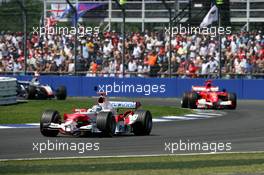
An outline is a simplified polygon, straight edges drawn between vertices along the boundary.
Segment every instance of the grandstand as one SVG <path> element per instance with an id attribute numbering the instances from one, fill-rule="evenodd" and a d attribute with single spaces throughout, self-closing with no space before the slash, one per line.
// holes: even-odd
<path id="1" fill-rule="evenodd" d="M 236 78 L 240 77 L 253 78 L 263 78 L 264 72 L 264 40 L 263 36 L 264 8 L 264 2 L 259 0 L 224 0 L 224 4 L 221 8 L 221 16 L 222 26 L 232 26 L 232 34 L 221 35 L 221 40 L 217 37 L 213 37 L 206 35 L 194 35 L 190 34 L 174 35 L 171 41 L 172 49 L 170 49 L 170 41 L 164 29 L 169 26 L 169 12 L 163 2 L 158 0 L 128 1 L 125 6 L 126 12 L 126 24 L 125 53 L 122 57 L 122 45 L 123 39 L 122 30 L 122 11 L 114 0 L 98 1 L 70 1 L 74 5 L 80 7 L 84 5 L 86 10 L 82 14 L 78 20 L 78 26 L 95 28 L 100 27 L 100 33 L 93 33 L 80 37 L 76 41 L 73 35 L 58 34 L 41 36 L 33 32 L 32 27 L 40 27 L 50 22 L 55 26 L 65 26 L 70 27 L 73 23 L 73 14 L 65 0 L 26 1 L 25 6 L 27 14 L 28 47 L 24 51 L 23 34 L 23 25 L 25 24 L 21 18 L 23 11 L 15 0 L 11 1 L 1 1 L 0 19 L 2 32 L 0 36 L 0 73 L 32 73 L 37 71 L 43 74 L 76 74 L 90 76 L 116 76 L 163 77 L 171 76 L 176 77 L 219 77 L 219 72 L 223 74 L 223 78 Z M 191 0 L 165 1 L 171 9 L 174 18 L 172 26 L 198 26 L 211 7 L 211 1 Z M 219 41 L 221 41 L 221 52 L 219 52 Z M 211 26 L 217 26 L 216 22 Z M 124 70 L 125 75 L 121 75 Z"/>

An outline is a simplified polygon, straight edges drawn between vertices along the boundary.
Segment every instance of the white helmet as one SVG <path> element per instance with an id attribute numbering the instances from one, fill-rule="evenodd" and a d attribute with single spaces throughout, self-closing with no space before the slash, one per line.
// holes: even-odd
<path id="1" fill-rule="evenodd" d="M 92 107 L 92 111 L 95 112 L 100 112 L 102 109 L 103 108 L 99 105 L 95 105 Z"/>

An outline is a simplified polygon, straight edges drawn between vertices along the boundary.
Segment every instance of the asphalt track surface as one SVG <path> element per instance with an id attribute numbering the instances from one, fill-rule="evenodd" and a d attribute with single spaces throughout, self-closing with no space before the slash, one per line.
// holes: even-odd
<path id="1" fill-rule="evenodd" d="M 174 148 L 182 142 L 187 143 L 231 143 L 231 152 L 264 151 L 264 100 L 261 101 L 239 101 L 238 104 L 237 110 L 225 110 L 226 115 L 219 117 L 197 120 L 170 122 L 154 123 L 153 129 L 150 136 L 135 136 L 131 135 L 121 136 L 116 136 L 112 138 L 103 138 L 97 135 L 83 138 L 64 136 L 59 136 L 55 138 L 50 138 L 44 137 L 40 134 L 39 129 L 0 129 L 0 159 L 44 158 L 65 157 L 90 156 L 109 156 L 132 155 L 172 154 L 172 150 L 165 149 L 165 144 L 176 143 Z M 83 153 L 78 153 L 78 151 L 71 150 L 65 151 L 44 151 L 40 154 L 39 150 L 34 149 L 33 143 L 47 143 L 48 141 L 54 143 L 66 143 L 76 145 L 80 143 L 99 143 L 100 149 L 97 151 L 93 150 L 89 151 L 87 150 Z M 165 105 L 180 105 L 179 100 L 171 99 L 147 99 L 142 103 Z M 201 152 L 206 153 L 211 151 L 198 151 L 190 150 L 184 151 L 177 149 L 179 150 L 174 150 L 173 154 L 184 154 Z M 94 145 L 91 149 L 95 149 Z"/>

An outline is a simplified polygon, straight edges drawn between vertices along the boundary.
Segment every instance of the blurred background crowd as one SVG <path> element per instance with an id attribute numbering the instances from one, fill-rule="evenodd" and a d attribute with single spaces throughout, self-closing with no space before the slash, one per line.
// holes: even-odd
<path id="1" fill-rule="evenodd" d="M 175 35 L 172 39 L 172 48 L 171 67 L 172 75 L 178 77 L 213 77 L 218 75 L 219 67 L 219 63 L 224 77 L 229 78 L 244 75 L 251 78 L 259 74 L 264 74 L 264 36 L 261 30 L 256 32 L 243 32 L 222 36 L 222 59 L 219 61 L 218 38 L 204 35 Z M 126 48 L 124 70 L 127 76 L 154 77 L 165 77 L 168 75 L 169 51 L 169 37 L 163 32 L 150 32 L 146 31 L 143 33 L 127 33 L 125 44 Z M 123 66 L 122 63 L 122 38 L 119 33 L 112 31 L 84 37 L 78 41 L 76 68 L 78 72 L 87 76 L 121 76 Z M 51 73 L 72 74 L 75 68 L 74 61 L 74 36 L 68 35 L 48 35 L 44 39 L 35 34 L 31 34 L 27 42 L 28 54 L 27 64 L 28 66 L 27 71 L 37 71 L 41 73 Z M 12 72 L 14 73 L 23 72 L 24 68 L 23 37 L 23 33 L 0 32 L 0 72 Z"/>

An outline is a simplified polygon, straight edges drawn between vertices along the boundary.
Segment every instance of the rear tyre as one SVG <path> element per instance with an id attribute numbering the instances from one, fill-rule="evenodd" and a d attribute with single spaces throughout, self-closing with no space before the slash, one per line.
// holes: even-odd
<path id="1" fill-rule="evenodd" d="M 192 92 L 190 93 L 189 102 L 189 108 L 194 109 L 198 108 L 197 107 L 197 104 L 196 103 L 199 98 L 199 96 L 196 92 Z"/>
<path id="2" fill-rule="evenodd" d="M 29 86 L 28 89 L 28 93 L 27 91 L 28 95 L 26 96 L 27 98 L 28 99 L 35 99 L 36 93 L 36 87 L 34 86 Z"/>
<path id="3" fill-rule="evenodd" d="M 185 92 L 183 95 L 181 103 L 181 107 L 184 108 L 188 108 L 189 98 L 189 92 Z"/>
<path id="4" fill-rule="evenodd" d="M 41 132 L 43 136 L 50 137 L 54 137 L 58 135 L 59 131 L 60 130 L 55 129 L 54 131 L 54 129 L 50 129 L 47 127 L 51 124 L 49 123 L 59 123 L 57 124 L 61 123 L 61 117 L 58 111 L 52 110 L 47 110 L 45 111 L 44 111 L 41 117 L 40 122 L 40 132 Z"/>
<path id="5" fill-rule="evenodd" d="M 97 115 L 96 123 L 96 127 L 101 131 L 104 136 L 112 137 L 115 133 L 116 125 L 115 117 L 113 116 L 112 112 L 102 112 Z"/>
<path id="6" fill-rule="evenodd" d="M 152 115 L 150 111 L 140 110 L 136 111 L 135 111 L 134 115 L 138 115 L 138 116 L 135 123 L 132 125 L 133 131 L 134 134 L 137 135 L 149 135 L 152 129 Z"/>
<path id="7" fill-rule="evenodd" d="M 38 97 L 38 99 L 46 100 L 48 98 L 48 94 L 45 88 L 41 87 L 39 87 L 39 90 L 37 95 Z"/>
<path id="8" fill-rule="evenodd" d="M 67 97 L 67 90 L 65 86 L 60 86 L 56 91 L 56 96 L 58 100 L 65 100 Z"/>
<path id="9" fill-rule="evenodd" d="M 235 93 L 228 93 L 228 100 L 232 101 L 231 102 L 231 106 L 230 104 L 229 109 L 236 109 L 237 103 L 237 97 Z"/>

